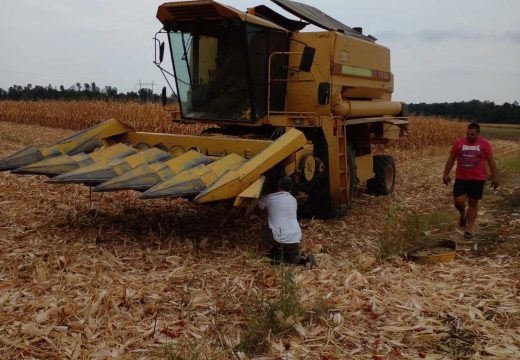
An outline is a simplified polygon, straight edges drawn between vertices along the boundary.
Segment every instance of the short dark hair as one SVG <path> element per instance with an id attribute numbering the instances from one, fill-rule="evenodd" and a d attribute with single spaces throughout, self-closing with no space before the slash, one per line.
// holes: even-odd
<path id="1" fill-rule="evenodd" d="M 476 129 L 479 134 L 480 132 L 480 125 L 477 123 L 473 122 L 469 124 L 467 128 L 470 129 Z"/>
<path id="2" fill-rule="evenodd" d="M 279 179 L 277 187 L 281 190 L 285 191 L 290 192 L 293 186 L 293 182 L 291 178 L 287 176 L 286 176 Z"/>

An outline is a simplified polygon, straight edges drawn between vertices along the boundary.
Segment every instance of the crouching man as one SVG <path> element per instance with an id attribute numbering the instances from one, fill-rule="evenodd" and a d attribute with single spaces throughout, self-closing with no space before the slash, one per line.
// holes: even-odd
<path id="1" fill-rule="evenodd" d="M 304 265 L 309 261 L 312 267 L 317 266 L 313 255 L 309 255 L 305 257 L 300 254 L 300 243 L 302 236 L 302 232 L 299 224 L 297 220 L 297 200 L 290 194 L 293 184 L 291 177 L 283 177 L 278 181 L 277 188 L 277 192 L 265 196 L 261 198 L 258 204 L 260 209 L 267 209 L 268 213 L 268 227 L 263 229 L 262 238 L 262 242 L 266 245 L 271 248 L 271 258 L 276 263 L 282 262 L 291 263 L 295 263 Z"/>

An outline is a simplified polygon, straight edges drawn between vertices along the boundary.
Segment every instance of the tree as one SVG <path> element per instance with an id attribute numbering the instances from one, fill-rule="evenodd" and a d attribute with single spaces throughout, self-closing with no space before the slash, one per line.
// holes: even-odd
<path id="1" fill-rule="evenodd" d="M 141 88 L 138 93 L 139 95 L 139 99 L 141 102 L 145 102 L 149 100 L 153 100 L 153 94 L 151 89 L 145 88 Z"/>
<path id="2" fill-rule="evenodd" d="M 409 111 L 412 113 L 448 117 L 470 121 L 486 123 L 513 123 L 520 124 L 520 108 L 516 100 L 513 104 L 506 102 L 500 106 L 491 101 L 472 100 L 465 102 L 443 103 L 424 104 L 426 103 L 413 104 L 409 104 Z"/>
<path id="3" fill-rule="evenodd" d="M 137 92 L 119 93 L 117 88 L 112 86 L 105 86 L 102 92 L 95 82 L 85 83 L 82 86 L 79 82 L 67 88 L 62 84 L 57 88 L 50 84 L 45 86 L 29 84 L 24 86 L 18 85 L 13 85 L 6 90 L 0 89 L 0 100 L 26 100 L 35 101 L 49 99 L 72 100 L 89 100 L 94 99 L 98 100 L 125 101 L 135 101 L 139 100 L 143 102 L 155 100 L 156 102 L 160 98 L 158 94 L 153 94 L 152 90 L 148 89 L 142 89 Z"/>

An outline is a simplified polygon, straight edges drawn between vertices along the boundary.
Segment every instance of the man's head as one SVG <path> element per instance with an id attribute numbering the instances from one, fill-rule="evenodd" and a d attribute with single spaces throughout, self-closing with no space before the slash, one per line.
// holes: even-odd
<path id="1" fill-rule="evenodd" d="M 293 182 L 291 178 L 287 176 L 280 178 L 277 185 L 278 190 L 283 191 L 290 192 L 292 188 L 293 184 Z"/>
<path id="2" fill-rule="evenodd" d="M 478 123 L 470 123 L 467 128 L 466 135 L 468 142 L 472 143 L 476 141 L 480 133 L 480 127 Z"/>

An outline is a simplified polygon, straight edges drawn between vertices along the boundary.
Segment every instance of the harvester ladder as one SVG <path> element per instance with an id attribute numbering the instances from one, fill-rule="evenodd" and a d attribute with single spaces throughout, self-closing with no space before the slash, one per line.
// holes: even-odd
<path id="1" fill-rule="evenodd" d="M 347 147 L 345 135 L 345 126 L 339 126 L 337 135 L 338 147 L 340 183 L 339 189 L 340 191 L 340 204 L 348 204 L 350 199 L 349 198 L 349 174 L 347 154 Z"/>

